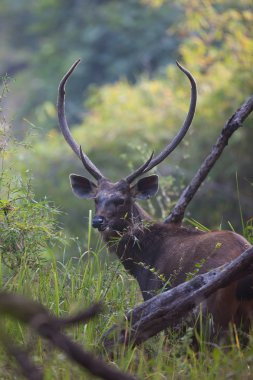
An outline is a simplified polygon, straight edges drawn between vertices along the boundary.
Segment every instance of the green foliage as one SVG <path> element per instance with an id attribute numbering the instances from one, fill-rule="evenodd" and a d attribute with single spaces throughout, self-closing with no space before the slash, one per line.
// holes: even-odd
<path id="1" fill-rule="evenodd" d="M 26 150 L 26 143 L 21 144 L 12 137 L 12 129 L 5 118 L 2 110 L 0 111 L 1 127 L 1 147 L 0 158 L 1 164 L 0 181 L 0 255 L 2 260 L 7 267 L 17 270 L 23 261 L 29 266 L 37 266 L 40 262 L 42 258 L 46 259 L 48 255 L 49 245 L 54 246 L 63 240 L 56 223 L 58 211 L 50 206 L 49 203 L 44 201 L 40 202 L 35 201 L 32 189 L 32 181 L 28 170 L 22 177 L 16 170 L 14 163 L 12 163 L 12 158 L 18 151 L 20 155 L 22 150 Z M 2 95 L 0 102 L 2 101 L 8 90 L 8 84 L 4 77 L 1 91 Z"/>
<path id="2" fill-rule="evenodd" d="M 253 218 L 250 218 L 246 223 L 246 225 L 244 227 L 244 232 L 245 236 L 249 242 L 253 245 Z"/>
<path id="3" fill-rule="evenodd" d="M 149 340 L 142 345 L 133 349 L 122 346 L 114 350 L 113 359 L 104 350 L 101 343 L 101 336 L 114 324 L 123 321 L 126 310 L 133 308 L 137 303 L 141 302 L 141 297 L 136 281 L 128 276 L 121 264 L 106 261 L 100 248 L 93 244 L 89 247 L 80 245 L 72 258 L 49 262 L 45 265 L 37 267 L 36 271 L 21 262 L 19 269 L 15 276 L 10 276 L 5 283 L 5 290 L 25 294 L 33 299 L 38 300 L 55 314 L 63 317 L 76 312 L 89 306 L 96 301 L 102 300 L 104 305 L 103 313 L 85 325 L 80 324 L 70 328 L 67 333 L 72 339 L 80 343 L 84 349 L 102 357 L 105 361 L 135 375 L 141 379 L 159 379 L 172 378 L 176 380 L 197 379 L 204 378 L 208 380 L 224 379 L 231 375 L 232 379 L 251 379 L 252 369 L 253 341 L 251 332 L 249 336 L 249 343 L 247 347 L 242 348 L 238 339 L 239 331 L 232 327 L 228 342 L 226 347 L 215 346 L 204 340 L 204 326 L 197 335 L 193 326 L 185 331 L 168 330 Z M 49 348 L 45 342 L 32 333 L 28 333 L 24 326 L 6 318 L 3 322 L 5 330 L 17 344 L 30 346 L 29 353 L 38 366 L 42 365 L 45 370 L 45 378 L 54 379 L 61 379 L 75 378 L 90 379 L 91 377 L 67 360 L 65 356 Z M 4 356 L 3 350 L 0 346 L 0 367 L 1 379 L 8 380 L 15 378 L 16 374 L 12 369 L 15 364 L 11 359 Z M 191 343 L 195 334 L 200 346 L 200 350 L 197 354 L 192 348 Z M 4 265 L 0 265 L 0 273 Z"/>
<path id="4" fill-rule="evenodd" d="M 207 259 L 201 259 L 200 261 L 195 264 L 195 267 L 193 271 L 186 274 L 186 281 L 189 281 L 190 280 L 198 274 L 204 264 L 205 264 L 206 260 Z"/>
<path id="5" fill-rule="evenodd" d="M 50 207 L 47 202 L 36 202 L 31 192 L 29 184 L 24 188 L 20 180 L 14 181 L 9 178 L 6 174 L 1 176 L 1 190 L 8 187 L 8 199 L 0 199 L 0 230 L 1 238 L 0 253 L 5 264 L 12 269 L 17 269 L 23 259 L 30 267 L 36 265 L 43 259 L 48 258 L 47 251 L 50 244 L 53 248 L 57 243 L 60 243 L 61 239 L 56 227 L 57 210 Z"/>
<path id="6" fill-rule="evenodd" d="M 219 78 L 222 71 L 225 76 L 233 74 L 233 72 L 237 72 L 236 82 L 249 74 L 249 70 L 251 65 L 253 45 L 252 40 L 252 23 L 253 19 L 252 8 L 252 4 L 250 0 L 234 2 L 215 0 L 200 1 L 196 0 L 190 3 L 184 0 L 180 0 L 180 4 L 184 7 L 186 14 L 186 19 L 183 28 L 186 38 L 180 50 L 182 55 L 189 65 L 195 68 L 197 66 L 201 75 L 208 79 L 208 84 L 219 84 Z M 183 25 L 179 25 L 179 29 L 181 29 Z"/>
<path id="7" fill-rule="evenodd" d="M 75 199 L 71 193 L 68 178 L 69 171 L 76 171 L 83 175 L 83 168 L 55 129 L 57 125 L 55 103 L 57 88 L 61 76 L 75 59 L 81 57 L 82 61 L 67 87 L 67 113 L 75 137 L 85 151 L 109 178 L 117 180 L 147 157 L 154 148 L 156 152 L 170 140 L 183 122 L 188 107 L 189 87 L 186 79 L 173 63 L 176 57 L 192 72 L 198 82 L 199 100 L 196 117 L 190 132 L 184 141 L 173 155 L 157 169 L 164 187 L 154 203 L 148 205 L 153 215 L 162 209 L 163 217 L 167 215 L 175 196 L 190 179 L 210 149 L 226 120 L 253 90 L 252 73 L 253 41 L 252 3 L 248 1 L 195 0 L 191 1 L 140 0 L 122 1 L 104 0 L 73 2 L 54 0 L 28 1 L 24 2 L 3 0 L 0 5 L 1 35 L 0 57 L 4 71 L 15 76 L 15 84 L 8 85 L 8 77 L 4 78 L 1 96 L 5 95 L 11 85 L 14 90 L 7 105 L 10 116 L 19 113 L 14 134 L 1 111 L 0 117 L 1 162 L 0 245 L 0 283 L 8 290 L 24 293 L 41 302 L 58 315 L 64 315 L 100 299 L 104 300 L 105 308 L 100 317 L 84 326 L 77 326 L 68 333 L 88 349 L 110 360 L 101 348 L 101 336 L 113 324 L 123 319 L 125 311 L 142 300 L 135 281 L 127 276 L 118 264 L 105 259 L 103 246 L 95 234 L 85 228 L 91 203 Z M 237 331 L 231 330 L 230 346 L 223 350 L 218 347 L 211 349 L 203 340 L 198 356 L 190 347 L 193 332 L 190 328 L 182 338 L 173 331 L 155 338 L 134 350 L 123 348 L 114 353 L 113 364 L 131 372 L 143 379 L 184 379 L 251 378 L 253 347 L 251 333 L 248 348 L 241 350 Z M 193 201 L 189 211 L 199 222 L 192 222 L 199 228 L 224 224 L 228 219 L 236 230 L 244 219 L 243 231 L 252 242 L 252 124 L 250 120 L 235 135 L 207 181 Z M 63 357 L 44 347 L 42 342 L 27 334 L 25 328 L 6 320 L 6 329 L 21 344 L 25 341 L 33 343 L 36 362 L 47 363 L 46 378 L 86 378 L 83 374 Z M 82 236 L 74 255 L 65 245 L 59 261 L 55 260 L 55 250 L 62 238 L 55 221 L 56 216 L 63 220 L 65 230 Z M 24 136 L 30 124 L 19 120 L 21 114 L 36 124 L 40 137 L 30 136 L 29 143 L 14 139 L 12 135 Z M 1 359 L 1 379 L 14 379 L 13 375 Z M 65 212 L 60 214 L 45 201 L 45 195 Z M 31 188 L 30 171 L 34 173 L 35 197 Z M 202 264 L 198 262 L 191 276 L 197 274 Z M 14 275 L 5 264 L 16 270 Z M 240 190 L 240 204 L 238 200 L 237 186 Z M 23 149 L 32 144 L 33 150 Z M 238 171 L 238 184 L 234 177 Z M 44 261 L 51 254 L 52 260 Z M 83 236 L 88 244 L 83 245 Z"/>
<path id="8" fill-rule="evenodd" d="M 120 1 L 109 0 L 105 1 L 91 1 L 71 2 L 55 0 L 51 1 L 44 0 L 37 2 L 30 1 L 22 2 L 15 0 L 11 2 L 3 0 L 0 7 L 2 31 L 7 42 L 0 50 L 0 57 L 5 64 L 9 74 L 17 76 L 20 86 L 25 86 L 26 90 L 23 94 L 21 114 L 34 121 L 34 111 L 36 118 L 45 129 L 55 126 L 55 122 L 47 112 L 48 101 L 55 102 L 56 89 L 58 85 L 59 77 L 74 60 L 81 57 L 84 63 L 79 70 L 71 88 L 70 114 L 71 120 L 78 120 L 81 116 L 80 108 L 82 100 L 81 92 L 85 91 L 90 84 L 102 84 L 115 81 L 124 76 L 134 83 L 140 73 L 145 72 L 152 75 L 174 59 L 179 36 L 173 36 L 169 31 L 170 26 L 182 17 L 182 10 L 172 2 L 165 3 L 155 8 L 140 0 Z"/>
<path id="9" fill-rule="evenodd" d="M 83 225 L 93 204 L 74 199 L 69 188 L 68 174 L 73 170 L 83 174 L 83 168 L 73 155 L 68 155 L 68 148 L 59 134 L 54 129 L 57 124 L 55 102 L 58 82 L 68 66 L 78 57 L 84 58 L 67 85 L 67 115 L 75 137 L 84 150 L 109 178 L 116 180 L 147 158 L 153 149 L 157 152 L 170 140 L 183 122 L 188 106 L 189 87 L 186 77 L 170 62 L 177 57 L 194 75 L 198 84 L 199 98 L 196 116 L 188 135 L 173 154 L 158 169 L 167 193 L 153 204 L 153 215 L 159 215 L 161 204 L 163 217 L 167 215 L 181 190 L 189 181 L 213 145 L 225 122 L 253 90 L 252 73 L 252 6 L 249 0 L 237 2 L 224 2 L 217 0 L 172 1 L 132 0 L 128 2 L 103 1 L 66 3 L 42 0 L 21 5 L 18 1 L 2 2 L 0 6 L 5 24 L 9 18 L 4 18 L 7 13 L 11 15 L 7 26 L 9 47 L 20 45 L 19 53 L 25 47 L 26 67 L 16 75 L 15 91 L 11 104 L 14 109 L 19 109 L 35 123 L 43 137 L 33 140 L 34 151 L 24 155 L 18 165 L 31 168 L 35 174 L 36 193 L 40 200 L 46 195 L 64 211 L 64 222 L 71 233 L 83 235 Z M 227 226 L 227 220 L 236 228 L 240 227 L 240 211 L 236 189 L 235 173 L 238 172 L 241 208 L 246 220 L 251 216 L 252 179 L 251 144 L 253 132 L 249 118 L 245 126 L 236 133 L 203 186 L 190 205 L 187 217 L 192 216 L 208 227 Z M 16 22 L 22 24 L 21 32 L 14 41 L 12 25 Z M 13 57 L 5 49 L 1 47 L 0 56 Z M 26 113 L 23 106 L 30 92 L 31 96 Z M 19 123 L 16 135 L 28 127 Z M 149 65 L 139 63 L 147 56 Z M 15 54 L 19 64 L 23 60 Z M 83 89 L 87 98 L 83 102 Z M 65 46 L 69 47 L 67 56 Z M 18 93 L 22 87 L 22 96 Z"/>

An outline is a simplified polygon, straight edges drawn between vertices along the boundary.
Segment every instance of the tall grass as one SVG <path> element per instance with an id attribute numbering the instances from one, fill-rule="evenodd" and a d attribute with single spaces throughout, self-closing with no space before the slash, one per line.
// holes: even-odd
<path id="1" fill-rule="evenodd" d="M 253 336 L 249 336 L 249 345 L 242 350 L 234 330 L 229 347 L 225 349 L 217 346 L 210 346 L 204 339 L 204 334 L 200 331 L 198 338 L 200 343 L 200 350 L 197 354 L 191 347 L 191 343 L 193 328 L 188 328 L 183 334 L 173 331 L 169 331 L 151 339 L 141 346 L 133 349 L 124 347 L 116 349 L 112 360 L 104 350 L 100 340 L 102 336 L 113 324 L 124 320 L 124 313 L 142 300 L 136 282 L 123 269 L 121 265 L 106 253 L 102 243 L 99 239 L 95 240 L 91 228 L 87 230 L 88 238 L 88 247 L 77 248 L 77 255 L 68 259 L 61 257 L 57 260 L 53 255 L 48 264 L 39 264 L 37 268 L 31 268 L 23 259 L 18 271 L 14 274 L 0 262 L 0 270 L 2 281 L 2 289 L 24 294 L 39 301 L 57 315 L 63 316 L 84 308 L 99 300 L 103 299 L 104 309 L 100 316 L 86 324 L 72 327 L 68 330 L 69 335 L 86 349 L 102 357 L 113 365 L 130 372 L 141 379 L 152 379 L 156 380 L 169 379 L 179 380 L 188 379 L 251 379 L 253 372 Z M 90 375 L 85 373 L 66 359 L 63 354 L 52 349 L 50 345 L 34 335 L 23 326 L 11 320 L 6 320 L 4 326 L 14 340 L 21 345 L 27 344 L 35 361 L 43 366 L 45 373 L 45 379 L 91 379 Z M 0 347 L 0 378 L 5 380 L 20 378 L 13 369 L 13 364 L 10 359 L 5 356 L 3 347 Z"/>

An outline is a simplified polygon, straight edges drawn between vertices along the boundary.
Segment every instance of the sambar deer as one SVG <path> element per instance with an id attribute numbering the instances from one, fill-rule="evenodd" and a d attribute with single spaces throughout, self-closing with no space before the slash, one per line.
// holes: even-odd
<path id="1" fill-rule="evenodd" d="M 92 222 L 93 227 L 100 232 L 110 251 L 116 254 L 124 266 L 138 281 L 144 300 L 151 298 L 159 291 L 173 287 L 185 281 L 189 273 L 194 272 L 196 264 L 200 263 L 199 274 L 220 266 L 233 260 L 250 246 L 249 242 L 243 237 L 231 231 L 216 231 L 206 232 L 182 226 L 181 223 L 186 206 L 190 200 L 227 143 L 228 139 L 253 109 L 252 103 L 247 109 L 243 111 L 238 125 L 231 125 L 228 132 L 224 129 L 215 147 L 216 151 L 211 153 L 191 183 L 182 195 L 172 215 L 163 222 L 153 222 L 151 216 L 136 203 L 137 199 L 145 200 L 155 195 L 158 189 L 158 175 L 152 175 L 137 179 L 149 171 L 165 159 L 177 146 L 183 138 L 190 126 L 194 116 L 197 98 L 197 91 L 194 78 L 187 70 L 177 63 L 178 67 L 189 79 L 191 86 L 191 100 L 188 114 L 184 123 L 180 130 L 170 143 L 156 156 L 152 155 L 144 164 L 127 176 L 115 183 L 107 179 L 83 151 L 71 135 L 65 115 L 65 84 L 80 60 L 78 59 L 64 76 L 59 85 L 58 102 L 58 116 L 61 131 L 67 142 L 75 153 L 81 160 L 85 169 L 93 176 L 96 182 L 75 174 L 70 174 L 70 182 L 74 195 L 82 199 L 95 199 L 95 215 Z M 202 308 L 212 314 L 215 323 L 225 329 L 232 320 L 237 325 L 244 323 L 245 330 L 249 325 L 251 314 L 253 310 L 253 276 L 249 275 L 242 280 L 234 282 L 225 288 L 219 290 L 207 299 Z M 237 120 L 231 118 L 230 122 L 236 124 Z"/>

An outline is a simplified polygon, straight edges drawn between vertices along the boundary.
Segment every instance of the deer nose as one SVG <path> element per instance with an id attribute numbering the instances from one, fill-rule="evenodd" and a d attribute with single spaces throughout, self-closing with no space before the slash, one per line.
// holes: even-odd
<path id="1" fill-rule="evenodd" d="M 92 221 L 92 227 L 97 228 L 102 227 L 100 226 L 104 223 L 105 219 L 103 216 L 94 216 L 93 220 Z"/>

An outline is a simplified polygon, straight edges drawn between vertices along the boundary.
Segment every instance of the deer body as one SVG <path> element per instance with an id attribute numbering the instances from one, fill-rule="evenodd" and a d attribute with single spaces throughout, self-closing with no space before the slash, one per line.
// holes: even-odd
<path id="1" fill-rule="evenodd" d="M 195 274 L 200 274 L 225 264 L 236 258 L 250 246 L 247 240 L 234 232 L 226 231 L 219 231 L 203 232 L 181 226 L 160 223 L 144 224 L 131 228 L 123 234 L 116 245 L 111 246 L 110 236 L 105 237 L 110 250 L 116 254 L 128 272 L 135 277 L 138 282 L 144 300 L 148 300 L 162 290 L 166 290 L 183 282 Z M 201 307 L 203 313 L 211 313 L 216 325 L 224 328 L 228 327 L 229 322 L 233 322 L 247 330 L 249 329 L 253 308 L 253 276 L 247 276 L 243 280 L 233 283 L 211 295 Z"/>
<path id="2" fill-rule="evenodd" d="M 227 231 L 220 231 L 204 232 L 195 230 L 180 226 L 180 227 L 159 223 L 157 223 L 133 229 L 128 233 L 123 234 L 116 247 L 109 248 L 113 253 L 114 251 L 125 267 L 137 280 L 143 295 L 144 301 L 155 295 L 164 285 L 167 289 L 175 286 L 187 280 L 187 278 L 196 273 L 204 273 L 210 270 L 225 264 L 238 256 L 250 246 L 246 239 L 237 234 Z M 110 247 L 110 240 L 108 240 L 108 246 Z"/>
<path id="3" fill-rule="evenodd" d="M 195 81 L 188 71 L 178 65 L 191 82 L 191 103 L 185 122 L 179 132 L 165 149 L 155 157 L 151 156 L 147 161 L 136 170 L 125 178 L 115 183 L 108 180 L 83 152 L 73 138 L 68 127 L 65 115 L 64 101 L 65 97 L 65 83 L 79 62 L 78 60 L 65 75 L 62 80 L 59 87 L 58 114 L 60 127 L 66 140 L 91 175 L 96 179 L 96 183 L 82 176 L 71 174 L 70 179 L 72 189 L 75 195 L 82 199 L 95 199 L 95 215 L 92 223 L 93 227 L 99 230 L 110 251 L 116 254 L 124 266 L 138 281 L 144 300 L 151 298 L 159 291 L 173 287 L 185 281 L 197 272 L 203 273 L 232 261 L 251 245 L 241 236 L 233 232 L 225 231 L 217 231 L 205 232 L 184 227 L 179 223 L 172 222 L 167 218 L 163 224 L 155 222 L 135 201 L 148 199 L 156 194 L 158 187 L 158 175 L 147 176 L 137 180 L 137 178 L 150 170 L 161 162 L 173 151 L 183 138 L 190 126 L 194 115 L 197 95 Z M 253 310 L 253 276 L 249 275 L 242 280 L 236 281 L 225 288 L 221 289 L 208 298 L 203 306 L 204 310 L 212 313 L 215 323 L 226 328 L 229 322 L 234 322 L 239 325 L 243 321 L 246 330 L 249 326 L 250 317 Z"/>
<path id="4" fill-rule="evenodd" d="M 73 192 L 77 197 L 87 197 L 87 193 L 95 199 L 95 215 L 93 219 L 93 227 L 99 230 L 110 251 L 116 254 L 127 271 L 136 278 L 143 296 L 144 300 L 148 300 L 162 290 L 166 290 L 183 282 L 196 273 L 200 274 L 225 264 L 236 258 L 250 246 L 247 240 L 242 236 L 230 231 L 215 231 L 205 232 L 172 223 L 159 223 L 153 222 L 151 217 L 135 202 L 136 198 L 143 199 L 148 198 L 156 192 L 158 184 L 156 175 L 143 178 L 131 187 L 126 181 L 122 180 L 115 184 L 105 179 L 100 180 L 97 186 L 86 179 L 85 192 L 83 179 L 79 182 L 80 177 L 72 174 L 70 178 Z M 202 311 L 211 313 L 216 324 L 225 328 L 231 320 L 239 325 L 243 322 L 245 329 L 249 328 L 250 320 L 253 309 L 253 276 L 247 276 L 247 278 L 232 284 L 225 288 L 220 290 L 206 300 L 202 307 Z"/>

